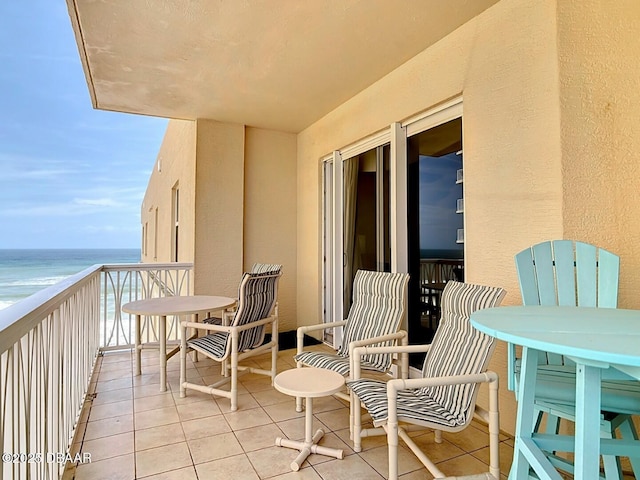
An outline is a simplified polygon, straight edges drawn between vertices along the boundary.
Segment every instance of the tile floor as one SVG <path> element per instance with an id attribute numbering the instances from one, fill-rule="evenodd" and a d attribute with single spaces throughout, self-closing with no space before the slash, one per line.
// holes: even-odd
<path id="1" fill-rule="evenodd" d="M 339 460 L 319 455 L 311 455 L 298 472 L 292 472 L 289 466 L 297 451 L 273 445 L 277 435 L 298 440 L 304 438 L 304 413 L 295 413 L 295 399 L 275 391 L 267 377 L 251 374 L 240 377 L 239 410 L 230 413 L 228 399 L 190 391 L 185 399 L 179 396 L 179 359 L 177 355 L 168 361 L 168 391 L 160 394 L 157 352 L 144 351 L 142 376 L 133 376 L 133 355 L 129 352 L 106 353 L 98 359 L 91 391 L 95 393 L 87 402 L 81 418 L 72 453 L 91 453 L 91 462 L 68 467 L 64 479 L 87 480 L 112 479 L 178 480 L 253 479 L 304 480 L 379 479 L 387 477 L 387 450 L 385 436 L 363 439 L 363 451 L 357 454 L 350 448 L 347 405 L 334 396 L 314 400 L 314 430 L 321 426 L 327 433 L 320 444 L 345 450 L 345 459 Z M 488 471 L 488 437 L 482 424 L 475 423 L 460 434 L 444 434 L 442 444 L 436 444 L 430 431 L 417 436 L 419 444 L 429 451 L 431 457 L 446 474 L 457 475 Z M 188 376 L 191 382 L 211 383 L 221 376 L 219 364 L 203 357 L 196 364 L 189 360 Z M 403 480 L 433 478 L 401 442 L 399 469 Z M 503 434 L 500 448 L 501 466 L 505 479 L 513 452 L 513 438 Z M 278 371 L 295 367 L 292 349 L 279 352 Z M 254 360 L 263 366 L 271 364 L 268 354 Z M 321 345 L 311 348 L 327 348 Z"/>

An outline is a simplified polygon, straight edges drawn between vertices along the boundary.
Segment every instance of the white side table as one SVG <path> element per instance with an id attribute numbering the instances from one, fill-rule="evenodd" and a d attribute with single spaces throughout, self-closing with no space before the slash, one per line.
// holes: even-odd
<path id="1" fill-rule="evenodd" d="M 332 456 L 338 459 L 343 459 L 344 455 L 343 450 L 330 448 L 317 445 L 318 441 L 324 436 L 324 431 L 320 428 L 312 436 L 313 420 L 313 398 L 331 395 L 341 390 L 345 382 L 344 377 L 336 372 L 317 368 L 295 368 L 283 372 L 277 375 L 274 380 L 274 387 L 282 393 L 296 397 L 306 397 L 305 422 L 305 441 L 296 441 L 278 437 L 275 441 L 275 445 L 300 450 L 299 454 L 291 464 L 292 471 L 297 471 L 305 460 L 311 453 Z"/>

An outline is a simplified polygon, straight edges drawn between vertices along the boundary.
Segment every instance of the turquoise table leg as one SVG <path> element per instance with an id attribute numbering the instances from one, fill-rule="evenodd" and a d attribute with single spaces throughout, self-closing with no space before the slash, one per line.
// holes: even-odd
<path id="1" fill-rule="evenodd" d="M 586 480 L 597 480 L 599 476 L 600 442 L 601 369 L 597 367 L 576 363 L 576 412 L 575 435 L 575 478 Z"/>
<path id="2" fill-rule="evenodd" d="M 534 405 L 535 391 L 539 352 L 534 349 L 523 347 L 523 351 L 520 382 L 518 393 L 517 418 L 515 437 L 514 459 L 509 476 L 509 480 L 529 480 L 529 472 L 532 467 L 538 478 L 546 480 L 562 480 L 560 475 L 536 444 L 532 435 L 535 423 L 534 419 L 539 415 Z"/>
<path id="3" fill-rule="evenodd" d="M 529 475 L 529 464 L 523 452 L 522 447 L 523 441 L 531 439 L 531 430 L 534 423 L 534 402 L 536 373 L 537 375 L 538 352 L 523 346 L 523 354 L 521 368 L 520 385 L 518 390 L 517 407 L 517 419 L 516 424 L 514 457 L 512 467 L 509 476 L 509 480 L 514 480 L 527 479 Z"/>

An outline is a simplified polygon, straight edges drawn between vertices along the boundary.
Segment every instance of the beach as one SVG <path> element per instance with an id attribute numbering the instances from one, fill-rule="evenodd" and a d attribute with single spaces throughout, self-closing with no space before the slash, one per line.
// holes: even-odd
<path id="1" fill-rule="evenodd" d="M 96 264 L 109 264 L 138 263 L 140 259 L 140 249 L 0 249 L 0 310 L 60 281 L 65 278 L 81 271 Z"/>

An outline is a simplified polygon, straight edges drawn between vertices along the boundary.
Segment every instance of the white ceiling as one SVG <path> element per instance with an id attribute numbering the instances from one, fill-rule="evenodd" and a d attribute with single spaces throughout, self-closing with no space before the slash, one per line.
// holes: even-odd
<path id="1" fill-rule="evenodd" d="M 101 109 L 183 119 L 207 118 L 297 133 L 499 0 L 67 0 L 69 9 L 94 106 Z"/>

